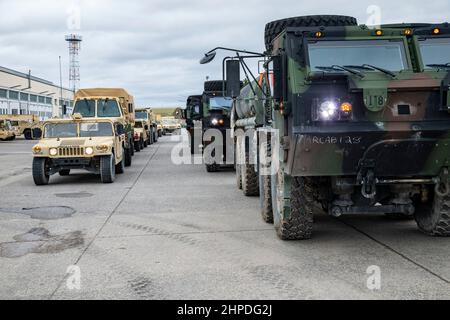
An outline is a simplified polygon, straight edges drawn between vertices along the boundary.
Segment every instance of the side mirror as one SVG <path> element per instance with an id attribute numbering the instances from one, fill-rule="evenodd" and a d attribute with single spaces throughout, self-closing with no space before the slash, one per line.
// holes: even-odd
<path id="1" fill-rule="evenodd" d="M 116 128 L 117 129 L 117 133 L 118 135 L 122 135 L 125 134 L 125 130 L 123 125 L 122 124 L 118 124 Z"/>
<path id="2" fill-rule="evenodd" d="M 229 60 L 227 61 L 226 62 L 226 96 L 228 97 L 235 98 L 239 96 L 240 94 L 241 87 L 240 74 L 240 61 L 238 60 Z"/>
<path id="3" fill-rule="evenodd" d="M 144 128 L 145 130 L 149 130 L 149 126 L 147 125 L 145 125 Z"/>
<path id="4" fill-rule="evenodd" d="M 273 97 L 276 100 L 281 100 L 283 97 L 283 81 L 282 60 L 281 56 L 275 56 L 277 57 L 273 57 L 273 72 L 274 76 Z"/>

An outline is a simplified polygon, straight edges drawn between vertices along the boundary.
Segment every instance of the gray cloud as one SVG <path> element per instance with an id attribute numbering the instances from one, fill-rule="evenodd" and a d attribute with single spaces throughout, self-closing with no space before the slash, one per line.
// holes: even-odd
<path id="1" fill-rule="evenodd" d="M 287 0 L 264 2 L 253 0 L 241 1 L 231 0 L 227 1 L 203 0 L 180 1 L 176 0 L 125 1 L 87 0 L 74 1 L 26 0 L 0 0 L 0 11 L 2 15 L 0 22 L 0 65 L 23 71 L 32 69 L 34 75 L 59 82 L 58 55 L 62 55 L 64 66 L 64 75 L 68 74 L 68 54 L 67 45 L 64 41 L 64 35 L 71 32 L 68 28 L 67 23 L 71 7 L 80 8 L 82 28 L 78 31 L 83 37 L 81 60 L 82 87 L 101 86 L 119 86 L 127 88 L 134 95 L 139 105 L 170 106 L 183 105 L 186 95 L 201 93 L 204 77 L 221 78 L 220 58 L 208 66 L 199 66 L 198 61 L 204 52 L 218 45 L 222 45 L 259 51 L 263 51 L 263 32 L 265 23 L 277 19 L 292 16 L 312 14 L 342 14 L 356 16 L 362 24 L 367 22 L 367 6 L 377 5 L 382 9 L 382 23 L 415 21 L 420 22 L 442 22 L 448 20 L 450 9 L 448 0 L 437 0 L 425 3 L 421 0 L 398 1 L 384 0 L 326 0 L 307 1 Z M 65 75 L 64 84 L 68 84 Z"/>

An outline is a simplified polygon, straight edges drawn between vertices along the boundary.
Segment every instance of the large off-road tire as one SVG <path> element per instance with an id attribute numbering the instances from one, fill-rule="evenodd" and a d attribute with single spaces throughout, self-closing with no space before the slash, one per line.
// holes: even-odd
<path id="1" fill-rule="evenodd" d="M 70 174 L 70 169 L 67 169 L 59 171 L 59 175 L 63 177 L 65 176 L 69 176 Z"/>
<path id="2" fill-rule="evenodd" d="M 124 148 L 124 155 L 125 167 L 130 167 L 132 164 L 132 153 L 131 148 Z"/>
<path id="3" fill-rule="evenodd" d="M 49 177 L 47 165 L 48 161 L 47 158 L 41 158 L 35 157 L 34 159 L 33 157 L 32 171 L 33 179 L 35 183 L 37 186 L 48 185 L 50 176 Z"/>
<path id="4" fill-rule="evenodd" d="M 136 152 L 140 152 L 141 150 L 141 140 L 137 141 L 135 141 L 134 144 L 134 151 Z"/>
<path id="5" fill-rule="evenodd" d="M 245 163 L 241 166 L 242 184 L 242 188 L 244 195 L 250 197 L 255 196 L 259 196 L 259 176 L 254 164 L 250 164 L 249 154 L 245 154 Z"/>
<path id="6" fill-rule="evenodd" d="M 329 15 L 315 15 L 313 16 L 303 16 L 284 19 L 279 20 L 268 23 L 265 28 L 265 39 L 266 49 L 269 50 L 272 48 L 272 42 L 282 31 L 288 27 L 316 27 L 323 26 L 327 27 L 336 26 L 356 26 L 358 23 L 356 18 L 351 17 L 347 16 Z"/>
<path id="7" fill-rule="evenodd" d="M 217 91 L 221 91 L 225 88 L 226 89 L 226 81 L 225 83 L 225 87 L 224 86 L 224 81 L 206 81 L 204 84 L 204 91 L 206 92 Z"/>
<path id="8" fill-rule="evenodd" d="M 106 184 L 109 183 L 113 183 L 115 179 L 115 173 L 116 175 L 115 166 L 115 159 L 114 154 L 106 156 L 102 156 L 100 159 L 100 169 L 101 181 Z"/>
<path id="9" fill-rule="evenodd" d="M 131 139 L 129 143 L 130 148 L 131 156 L 134 156 L 135 155 L 134 140 L 135 139 Z"/>
<path id="10" fill-rule="evenodd" d="M 121 162 L 116 165 L 115 168 L 116 174 L 123 174 L 125 171 L 125 158 L 123 158 Z"/>
<path id="11" fill-rule="evenodd" d="M 31 129 L 28 129 L 24 130 L 24 138 L 27 140 L 31 140 L 33 139 L 33 135 Z"/>
<path id="12" fill-rule="evenodd" d="M 299 177 L 292 177 L 286 174 L 281 168 L 279 173 L 272 177 L 272 202 L 275 229 L 279 238 L 283 240 L 306 240 L 312 238 L 313 226 L 314 190 L 309 186 L 307 178 Z M 290 188 L 291 192 L 287 192 Z"/>
<path id="13" fill-rule="evenodd" d="M 265 164 L 263 168 L 270 172 L 259 172 L 259 182 L 260 204 L 261 213 L 263 220 L 267 223 L 274 223 L 273 215 L 272 200 L 272 195 L 271 176 L 266 173 L 270 173 L 271 164 L 270 160 L 271 154 L 271 148 L 270 144 L 268 145 L 264 145 L 260 146 L 263 148 L 261 155 L 268 158 L 268 160 Z M 261 163 L 261 169 L 263 166 Z"/>
<path id="14" fill-rule="evenodd" d="M 415 219 L 420 230 L 424 233 L 431 236 L 448 237 L 450 236 L 450 196 L 443 197 L 436 194 L 435 193 L 433 202 L 428 203 L 428 204 L 416 207 Z"/>

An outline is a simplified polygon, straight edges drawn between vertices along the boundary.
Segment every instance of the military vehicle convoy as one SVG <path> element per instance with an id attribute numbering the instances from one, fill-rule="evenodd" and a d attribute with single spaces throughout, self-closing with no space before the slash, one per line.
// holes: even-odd
<path id="1" fill-rule="evenodd" d="M 8 120 L 4 120 L 0 119 L 0 140 L 3 141 L 10 141 L 15 140 L 16 136 L 11 124 Z"/>
<path id="2" fill-rule="evenodd" d="M 26 140 L 39 139 L 40 137 L 40 120 L 38 116 L 34 115 L 15 115 L 9 114 L 11 115 L 0 115 L 0 119 L 7 120 L 9 121 L 14 131 L 16 137 L 23 136 Z"/>
<path id="3" fill-rule="evenodd" d="M 249 195 L 260 195 L 262 215 L 265 221 L 274 223 L 277 234 L 282 240 L 299 240 L 312 238 L 314 214 L 319 208 L 335 217 L 346 214 L 379 213 L 400 217 L 414 217 L 420 230 L 430 236 L 450 236 L 450 94 L 450 24 L 417 24 L 387 25 L 377 29 L 358 24 L 355 18 L 343 16 L 307 16 L 280 20 L 268 23 L 265 30 L 266 53 L 261 54 L 223 48 L 237 53 L 235 57 L 227 59 L 227 84 L 236 89 L 240 80 L 239 65 L 246 71 L 245 59 L 254 58 L 264 61 L 264 69 L 258 79 L 247 76 L 248 83 L 239 94 L 228 90 L 227 94 L 235 99 L 232 112 L 232 128 L 236 131 L 257 130 L 257 139 L 252 139 L 252 133 L 243 138 L 236 137 L 237 158 L 244 161 L 237 172 L 238 185 Z M 200 62 L 207 63 L 213 60 L 217 50 L 211 50 Z M 251 146 L 257 149 L 255 159 L 250 153 Z M 279 167 L 269 174 L 263 169 Z"/>
<path id="4" fill-rule="evenodd" d="M 78 113 L 73 115 L 71 119 L 54 119 L 46 121 L 43 125 L 43 135 L 39 143 L 32 148 L 33 156 L 32 175 L 36 185 L 40 186 L 49 184 L 50 176 L 58 173 L 62 176 L 69 176 L 72 169 L 84 169 L 96 174 L 100 174 L 102 183 L 113 183 L 116 175 L 124 173 L 126 157 L 126 132 L 124 124 L 120 121 L 107 118 L 84 118 Z"/>
<path id="5" fill-rule="evenodd" d="M 134 98 L 125 89 L 119 88 L 96 88 L 92 89 L 80 89 L 75 94 L 75 102 L 72 115 L 79 114 L 84 118 L 92 118 L 109 119 L 114 122 L 119 122 L 124 128 L 125 139 L 124 143 L 125 155 L 125 166 L 131 166 L 132 160 L 134 153 L 134 135 L 135 111 Z"/>

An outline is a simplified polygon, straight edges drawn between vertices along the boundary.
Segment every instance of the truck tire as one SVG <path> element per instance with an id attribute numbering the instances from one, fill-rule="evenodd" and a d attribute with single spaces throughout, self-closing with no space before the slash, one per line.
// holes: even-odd
<path id="1" fill-rule="evenodd" d="M 263 175 L 261 172 L 259 175 L 259 184 L 260 202 L 261 214 L 264 221 L 271 224 L 274 222 L 273 215 L 272 201 L 271 180 L 271 175 Z M 270 144 L 264 147 L 262 155 L 264 157 L 271 157 L 271 149 Z M 266 163 L 265 168 L 270 170 L 271 165 L 270 160 Z"/>
<path id="2" fill-rule="evenodd" d="M 258 173 L 255 169 L 255 165 L 250 164 L 250 159 L 247 153 L 245 156 L 245 163 L 241 167 L 242 173 L 241 171 L 242 177 L 242 188 L 244 195 L 250 197 L 255 196 L 259 196 L 259 180 Z"/>
<path id="3" fill-rule="evenodd" d="M 303 16 L 284 19 L 279 20 L 268 23 L 265 27 L 265 42 L 267 50 L 271 50 L 272 46 L 272 41 L 284 30 L 288 27 L 316 27 L 323 26 L 327 27 L 338 26 L 354 26 L 358 25 L 357 19 L 352 17 L 347 16 L 331 15 L 315 15 L 313 16 Z"/>
<path id="4" fill-rule="evenodd" d="M 278 173 L 272 177 L 272 201 L 275 230 L 278 236 L 281 240 L 307 240 L 312 237 L 313 227 L 313 213 L 314 203 L 313 192 L 309 185 L 306 178 L 300 177 L 291 177 L 286 175 L 281 168 Z M 291 190 L 290 195 L 286 190 Z"/>
<path id="5" fill-rule="evenodd" d="M 224 88 L 224 82 L 225 84 L 225 90 L 226 88 L 226 81 L 206 81 L 204 84 L 204 91 L 208 92 L 215 91 L 222 91 Z"/>
<path id="6" fill-rule="evenodd" d="M 24 132 L 24 138 L 27 140 L 32 140 L 33 138 L 32 132 L 31 129 L 26 129 Z"/>
<path id="7" fill-rule="evenodd" d="M 125 165 L 126 167 L 130 167 L 132 164 L 132 153 L 131 148 L 124 148 L 124 157 Z"/>
<path id="8" fill-rule="evenodd" d="M 419 206 L 417 208 L 414 216 L 418 226 L 419 230 L 426 234 L 431 236 L 444 237 L 450 237 L 450 196 L 443 197 L 436 194 L 435 193 L 433 202 L 428 203 L 427 205 Z"/>
<path id="9" fill-rule="evenodd" d="M 59 171 L 59 175 L 63 177 L 65 176 L 69 176 L 70 174 L 70 169 L 65 169 L 67 170 L 63 170 Z"/>
<path id="10" fill-rule="evenodd" d="M 100 159 L 100 171 L 101 179 L 102 183 L 108 184 L 109 183 L 113 183 L 115 179 L 115 159 L 114 154 L 106 156 L 102 156 Z"/>
<path id="11" fill-rule="evenodd" d="M 34 159 L 33 157 L 32 171 L 33 179 L 35 183 L 37 186 L 48 185 L 50 176 L 47 172 L 47 159 L 45 158 L 39 158 L 35 157 Z"/>
<path id="12" fill-rule="evenodd" d="M 134 151 L 136 152 L 140 152 L 141 150 L 141 140 L 137 141 L 135 141 L 134 144 Z"/>
<path id="13" fill-rule="evenodd" d="M 130 139 L 129 146 L 130 146 L 131 156 L 134 156 L 135 155 L 134 140 L 135 139 Z"/>
<path id="14" fill-rule="evenodd" d="M 122 161 L 115 166 L 116 174 L 123 174 L 125 171 L 125 158 L 123 158 Z"/>

